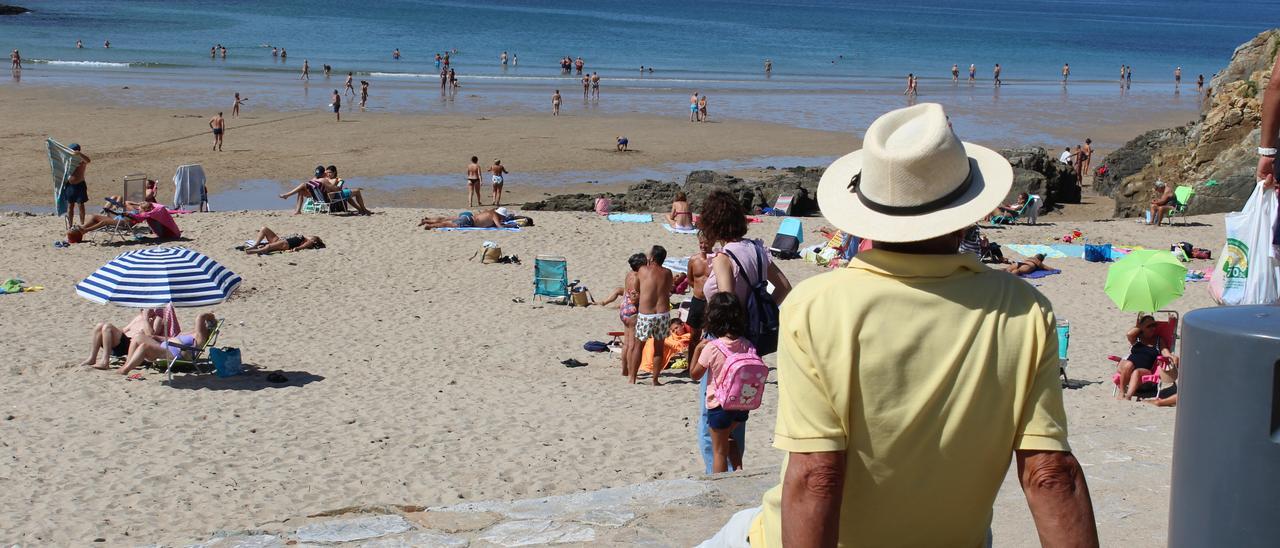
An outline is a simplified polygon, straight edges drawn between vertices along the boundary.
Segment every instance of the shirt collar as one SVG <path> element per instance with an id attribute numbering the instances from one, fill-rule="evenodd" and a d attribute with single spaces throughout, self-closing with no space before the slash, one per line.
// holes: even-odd
<path id="1" fill-rule="evenodd" d="M 949 255 L 925 255 L 900 253 L 877 249 L 871 249 L 859 253 L 849 261 L 848 268 L 868 271 L 879 275 L 902 278 L 945 278 L 965 271 L 980 272 L 990 270 L 978 260 L 977 256 L 970 253 L 960 253 Z"/>

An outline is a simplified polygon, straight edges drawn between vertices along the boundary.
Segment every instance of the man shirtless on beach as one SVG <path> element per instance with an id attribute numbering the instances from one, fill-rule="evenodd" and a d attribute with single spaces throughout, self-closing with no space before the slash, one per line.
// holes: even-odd
<path id="1" fill-rule="evenodd" d="M 470 158 L 470 163 L 467 167 L 466 175 L 468 188 L 468 207 L 472 207 L 483 204 L 480 194 L 481 176 L 481 168 L 478 164 L 478 157 L 474 156 Z"/>
<path id="2" fill-rule="evenodd" d="M 998 63 L 994 65 L 993 74 L 993 79 L 994 83 L 993 85 L 998 87 L 1002 84 L 1001 77 L 1001 67 Z"/>
<path id="3" fill-rule="evenodd" d="M 369 84 L 367 81 L 361 80 L 360 103 L 360 108 L 362 109 L 366 108 L 367 101 L 368 97 Z"/>
<path id="4" fill-rule="evenodd" d="M 355 91 L 353 85 L 353 73 L 350 71 L 346 77 L 344 88 L 344 94 L 349 94 L 353 96 L 355 95 Z"/>
<path id="5" fill-rule="evenodd" d="M 68 227 L 73 226 L 73 215 L 78 204 L 79 210 L 79 219 L 81 225 L 85 224 L 85 204 L 88 200 L 87 183 L 85 177 L 87 166 L 92 160 L 82 152 L 79 144 L 71 143 L 68 148 L 72 149 L 72 154 L 80 159 L 79 164 L 68 178 L 63 187 L 63 196 L 68 205 L 66 222 Z"/>
<path id="6" fill-rule="evenodd" d="M 712 252 L 713 244 L 700 232 L 698 238 L 699 250 L 690 257 L 688 264 L 688 277 L 692 294 L 686 323 L 691 329 L 690 344 L 687 353 L 687 358 L 692 362 L 694 349 L 701 340 L 705 314 L 706 302 L 704 290 L 704 286 L 710 273 L 710 266 L 708 257 Z"/>
<path id="7" fill-rule="evenodd" d="M 1090 138 L 1086 138 L 1083 146 L 1080 151 L 1082 155 L 1080 159 L 1081 168 L 1080 179 L 1081 184 L 1083 184 L 1084 180 L 1089 174 L 1091 166 L 1091 158 L 1094 151 L 1092 147 L 1092 142 Z"/>
<path id="8" fill-rule="evenodd" d="M 584 96 L 584 100 L 589 99 L 590 81 L 590 76 L 583 76 L 581 81 L 583 89 Z"/>
<path id="9" fill-rule="evenodd" d="M 652 382 L 654 386 L 660 385 L 659 378 L 662 368 L 666 365 L 662 361 L 663 341 L 668 335 L 670 320 L 670 298 L 674 282 L 673 273 L 662 265 L 667 255 L 665 247 L 654 245 L 649 255 L 649 263 L 642 267 L 637 273 L 639 291 L 635 332 L 636 343 L 630 348 L 629 371 L 629 383 L 636 384 L 645 341 L 651 338 L 655 340 Z"/>
<path id="10" fill-rule="evenodd" d="M 499 159 L 495 159 L 494 163 L 489 169 L 491 175 L 492 189 L 492 205 L 499 207 L 503 191 L 504 179 L 504 175 L 509 173 Z"/>
<path id="11" fill-rule="evenodd" d="M 222 151 L 223 141 L 223 135 L 225 131 L 225 120 L 222 112 L 220 112 L 210 119 L 208 123 L 209 127 L 211 128 L 214 140 L 213 150 L 218 151 Z"/>
<path id="12" fill-rule="evenodd" d="M 560 107 L 562 102 L 562 98 L 559 90 L 557 89 L 552 97 L 553 116 L 558 116 L 560 112 Z"/>
<path id="13" fill-rule="evenodd" d="M 1070 73 L 1070 69 L 1069 64 L 1064 63 L 1061 71 L 1062 77 L 1062 84 L 1066 84 L 1068 80 Z"/>
<path id="14" fill-rule="evenodd" d="M 699 112 L 698 110 L 699 96 L 699 92 L 694 92 L 690 99 L 690 122 L 699 121 L 698 116 Z"/>
<path id="15" fill-rule="evenodd" d="M 959 69 L 958 64 L 952 64 L 951 71 L 953 83 L 958 82 L 959 78 Z"/>
<path id="16" fill-rule="evenodd" d="M 506 207 L 498 207 L 474 213 L 465 211 L 454 217 L 424 217 L 418 225 L 428 230 L 438 228 L 501 228 L 507 222 L 515 217 Z"/>
<path id="17" fill-rule="evenodd" d="M 597 72 L 593 72 L 590 79 L 591 87 L 591 94 L 597 101 L 600 97 L 600 78 Z"/>

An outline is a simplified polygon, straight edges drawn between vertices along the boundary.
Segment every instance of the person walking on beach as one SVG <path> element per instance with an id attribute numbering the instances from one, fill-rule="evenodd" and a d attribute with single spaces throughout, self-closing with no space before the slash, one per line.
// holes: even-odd
<path id="1" fill-rule="evenodd" d="M 369 84 L 366 80 L 361 80 L 360 103 L 360 107 L 362 110 L 366 108 L 368 96 L 369 88 Z"/>
<path id="2" fill-rule="evenodd" d="M 338 90 L 334 89 L 331 95 L 331 105 L 332 109 L 335 114 L 335 120 L 340 122 L 340 114 L 342 97 Z"/>
<path id="3" fill-rule="evenodd" d="M 501 159 L 495 159 L 494 164 L 489 169 L 491 175 L 492 193 L 492 205 L 496 206 L 500 206 L 503 191 L 504 181 L 504 175 L 509 174 L 505 167 L 501 163 Z"/>
<path id="4" fill-rule="evenodd" d="M 910 97 L 914 97 L 917 93 L 916 82 L 916 78 L 913 73 L 909 73 L 907 79 L 907 83 L 906 90 L 902 93 Z"/>
<path id="5" fill-rule="evenodd" d="M 593 72 L 590 79 L 591 85 L 591 94 L 595 100 L 599 100 L 600 96 L 600 78 L 597 72 Z"/>
<path id="6" fill-rule="evenodd" d="M 1175 90 L 1180 89 L 1180 84 L 1182 76 L 1182 70 L 1180 66 L 1177 66 L 1174 72 L 1175 86 Z"/>
<path id="7" fill-rule="evenodd" d="M 64 184 L 62 192 L 63 199 L 67 202 L 68 206 L 66 222 L 68 228 L 73 227 L 73 216 L 78 206 L 80 226 L 85 224 L 85 204 L 88 200 L 86 175 L 87 167 L 91 161 L 90 157 L 83 153 L 79 144 L 73 143 L 68 146 L 74 156 L 79 158 L 80 162 Z"/>
<path id="8" fill-rule="evenodd" d="M 355 92 L 353 82 L 353 72 L 348 72 L 345 82 L 344 87 L 344 94 L 351 94 L 354 98 Z"/>
<path id="9" fill-rule="evenodd" d="M 450 68 L 448 72 L 448 76 L 449 88 L 455 92 L 460 85 L 456 76 L 455 68 Z"/>
<path id="10" fill-rule="evenodd" d="M 706 325 L 709 333 L 716 333 L 716 338 L 698 342 L 699 361 L 689 363 L 689 375 L 692 380 L 699 381 L 706 375 L 709 385 L 703 404 L 706 409 L 707 421 L 713 449 L 712 474 L 743 469 L 742 454 L 735 446 L 740 442 L 732 437 L 737 430 L 745 431 L 744 427 L 749 417 L 749 410 L 726 410 L 716 396 L 725 382 L 731 382 L 728 371 L 730 357 L 744 354 L 755 355 L 756 349 L 747 338 L 747 316 L 735 293 L 722 292 L 715 295 L 706 306 Z"/>
<path id="11" fill-rule="evenodd" d="M 699 102 L 699 92 L 695 91 L 690 98 L 690 122 L 700 121 L 699 118 L 698 104 Z"/>
<path id="12" fill-rule="evenodd" d="M 997 63 L 994 67 L 993 72 L 993 76 L 994 86 L 998 86 L 1002 85 L 1001 76 L 1001 66 Z"/>
<path id="13" fill-rule="evenodd" d="M 655 339 L 652 381 L 652 386 L 660 386 L 659 375 L 666 364 L 662 363 L 663 341 L 668 335 L 670 320 L 670 298 L 674 281 L 672 272 L 663 266 L 667 255 L 665 248 L 654 244 L 648 256 L 650 261 L 637 272 L 638 286 L 637 313 L 635 327 L 635 342 L 632 346 L 629 362 L 629 382 L 635 385 L 639 371 L 645 342 L 650 339 Z"/>
<path id="14" fill-rule="evenodd" d="M 466 174 L 468 189 L 468 207 L 473 207 L 477 205 L 484 205 L 480 196 L 481 174 L 481 168 L 478 164 L 478 157 L 472 155 L 470 163 L 467 167 Z"/>
<path id="15" fill-rule="evenodd" d="M 300 79 L 309 81 L 309 60 L 304 59 L 304 62 L 302 67 L 302 71 Z"/>
<path id="16" fill-rule="evenodd" d="M 1120 67 L 1120 86 L 1123 88 L 1125 84 L 1126 77 L 1128 70 L 1127 64 Z"/>
<path id="17" fill-rule="evenodd" d="M 971 84 L 976 81 L 976 64 L 971 63 L 968 70 L 968 80 Z"/>
<path id="18" fill-rule="evenodd" d="M 235 92 L 234 97 L 234 101 L 232 111 L 232 117 L 238 117 L 240 113 L 240 109 L 243 102 L 247 101 L 247 98 L 242 98 L 239 92 Z"/>
<path id="19" fill-rule="evenodd" d="M 448 82 L 449 70 L 447 67 L 441 69 L 440 74 L 440 85 L 442 90 L 446 88 Z"/>
<path id="20" fill-rule="evenodd" d="M 704 94 L 699 98 L 698 107 L 698 117 L 700 122 L 706 122 L 708 118 L 708 112 L 707 108 L 708 100 L 708 96 Z"/>
<path id="21" fill-rule="evenodd" d="M 214 140 L 213 146 L 213 150 L 218 151 L 222 151 L 223 141 L 223 135 L 225 131 L 225 120 L 222 112 L 220 112 L 210 119 L 208 124 L 211 129 Z"/>
<path id="22" fill-rule="evenodd" d="M 589 75 L 584 75 L 581 80 L 583 91 L 584 96 L 584 100 L 589 99 L 590 89 L 590 79 Z"/>
<path id="23" fill-rule="evenodd" d="M 1125 86 L 1126 90 L 1131 88 L 1132 77 L 1133 71 L 1131 67 L 1126 67 L 1125 82 Z"/>
<path id="24" fill-rule="evenodd" d="M 553 93 L 552 98 L 553 116 L 558 116 L 560 112 L 560 107 L 562 102 L 562 98 L 559 90 L 558 89 Z"/>
<path id="25" fill-rule="evenodd" d="M 1054 312 L 1049 300 L 1028 283 L 983 265 L 975 255 L 958 253 L 965 230 L 1001 202 L 1013 185 L 1012 167 L 995 151 L 961 141 L 949 128 L 941 105 L 922 104 L 882 115 L 866 132 L 863 149 L 836 160 L 824 173 L 816 193 L 821 211 L 839 230 L 875 241 L 842 268 L 810 278 L 794 289 L 781 309 L 777 371 L 778 396 L 774 446 L 786 453 L 779 484 L 764 495 L 762 507 L 741 511 L 703 546 L 739 546 L 749 538 L 752 546 L 989 546 L 991 509 L 1012 460 L 1042 545 L 1098 547 L 1097 528 L 1084 471 L 1070 449 L 1059 374 Z M 955 352 L 956 338 L 981 342 Z M 920 527 L 920 516 L 929 516 L 928 527 Z"/>
<path id="26" fill-rule="evenodd" d="M 1092 146 L 1092 141 L 1087 136 L 1081 149 L 1082 158 L 1080 160 L 1081 165 L 1080 182 L 1082 184 L 1085 177 L 1089 175 L 1091 167 L 1091 160 L 1094 150 Z"/>
<path id="27" fill-rule="evenodd" d="M 952 79 L 953 83 L 958 83 L 960 70 L 958 64 L 953 63 L 951 70 Z"/>
<path id="28" fill-rule="evenodd" d="M 21 63 L 21 57 L 20 53 L 18 49 L 14 49 L 11 53 L 11 70 L 17 70 L 22 68 Z"/>
<path id="29" fill-rule="evenodd" d="M 1064 63 L 1061 73 L 1062 73 L 1062 84 L 1066 86 L 1070 73 L 1070 68 L 1068 63 Z"/>

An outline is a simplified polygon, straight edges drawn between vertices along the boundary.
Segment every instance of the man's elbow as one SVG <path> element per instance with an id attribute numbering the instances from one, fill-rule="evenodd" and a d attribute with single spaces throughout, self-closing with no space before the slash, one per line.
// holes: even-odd
<path id="1" fill-rule="evenodd" d="M 805 496 L 821 499 L 831 499 L 841 496 L 843 487 L 843 469 L 836 464 L 823 464 L 814 466 L 806 471 L 800 478 L 799 486 Z"/>
<path id="2" fill-rule="evenodd" d="M 1036 459 L 1035 463 L 1031 463 L 1024 469 L 1022 480 L 1023 486 L 1026 491 L 1048 495 L 1068 495 L 1073 494 L 1085 485 L 1082 477 L 1083 471 L 1075 457 L 1070 453 L 1060 453 L 1048 458 Z"/>

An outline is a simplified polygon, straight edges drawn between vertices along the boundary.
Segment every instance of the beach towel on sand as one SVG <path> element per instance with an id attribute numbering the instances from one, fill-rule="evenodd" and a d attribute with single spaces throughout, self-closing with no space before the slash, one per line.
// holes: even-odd
<path id="1" fill-rule="evenodd" d="M 1038 254 L 1044 254 L 1046 258 L 1062 258 L 1068 255 L 1047 245 L 1037 244 L 1002 244 L 1002 247 L 1013 251 L 1023 256 L 1029 257 Z"/>
<path id="2" fill-rule="evenodd" d="M 482 228 L 478 227 L 444 227 L 432 229 L 436 231 L 499 231 L 518 232 L 522 230 L 520 228 L 506 227 L 486 227 Z"/>
<path id="3" fill-rule="evenodd" d="M 1062 273 L 1060 269 L 1046 269 L 1044 270 L 1038 270 L 1028 274 L 1021 275 L 1022 278 L 1027 279 L 1037 279 Z"/>
<path id="4" fill-rule="evenodd" d="M 607 218 L 611 222 L 634 223 L 649 223 L 653 220 L 651 214 L 627 213 L 610 213 Z"/>
<path id="5" fill-rule="evenodd" d="M 688 267 L 689 257 L 684 257 L 682 258 L 667 258 L 664 262 L 662 266 L 670 270 L 674 273 L 688 273 Z"/>
<path id="6" fill-rule="evenodd" d="M 663 226 L 667 231 L 678 234 L 684 234 L 695 235 L 699 232 L 697 228 L 678 228 L 664 222 Z"/>

